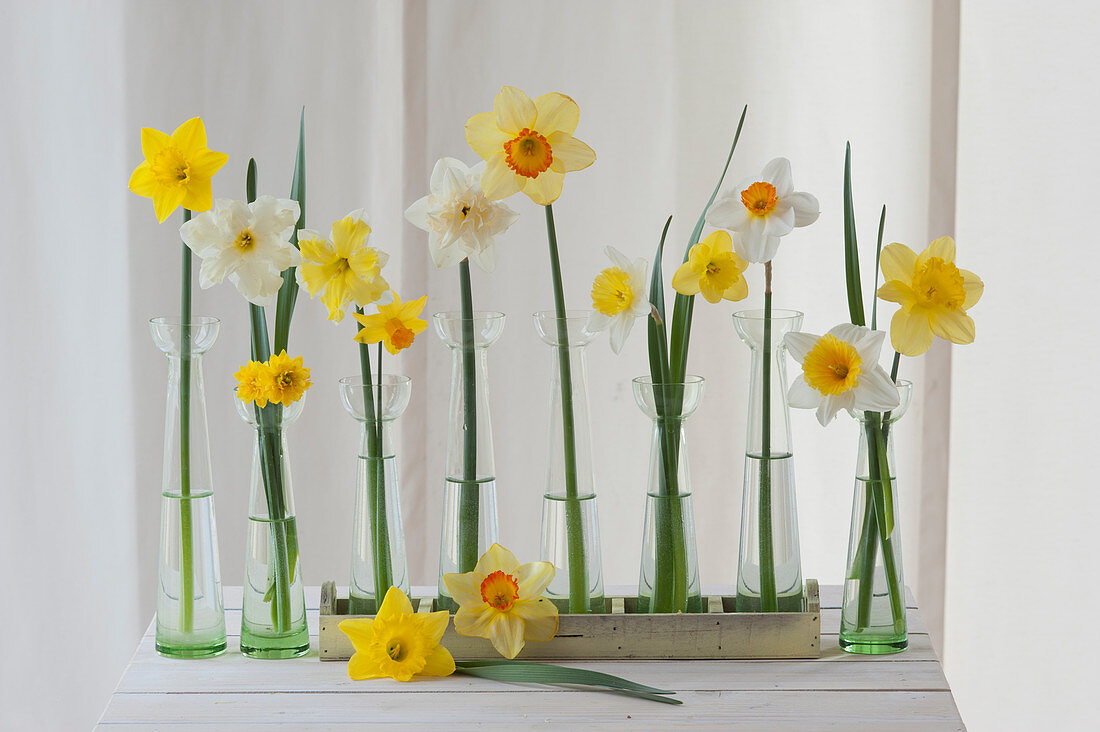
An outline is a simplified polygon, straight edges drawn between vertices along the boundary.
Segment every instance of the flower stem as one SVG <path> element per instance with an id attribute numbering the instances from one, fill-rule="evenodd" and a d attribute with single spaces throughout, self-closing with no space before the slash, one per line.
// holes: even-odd
<path id="1" fill-rule="evenodd" d="M 770 260 L 765 265 L 764 319 L 763 330 L 763 350 L 761 424 L 761 454 L 758 523 L 760 566 L 760 588 L 762 608 L 764 612 L 778 612 L 778 603 L 776 588 L 772 528 L 771 485 L 771 373 L 773 356 L 771 347 L 772 335 L 772 264 Z"/>
<path id="2" fill-rule="evenodd" d="M 393 581 L 389 548 L 387 498 L 386 492 L 385 461 L 388 457 L 385 452 L 383 409 L 382 410 L 383 371 L 382 342 L 379 341 L 377 353 L 377 402 L 375 411 L 377 436 L 376 441 L 378 453 L 375 463 L 375 499 L 373 519 L 374 553 L 374 561 L 376 576 L 376 602 L 382 602 L 377 598 L 384 597 Z"/>
<path id="3" fill-rule="evenodd" d="M 180 415 L 180 519 L 181 543 L 179 630 L 184 633 L 189 633 L 193 630 L 194 583 L 192 517 L 190 469 L 190 415 L 192 336 L 191 326 L 192 312 L 192 252 L 184 243 L 182 249 L 181 290 L 181 348 L 179 397 Z M 191 211 L 185 208 L 183 216 L 185 223 L 191 219 Z"/>
<path id="4" fill-rule="evenodd" d="M 359 350 L 361 373 L 364 386 L 364 400 L 365 422 L 363 426 L 367 438 L 366 473 L 368 482 L 367 489 L 367 500 L 372 542 L 375 611 L 380 606 L 382 598 L 392 582 L 388 572 L 384 570 L 379 542 L 380 533 L 378 508 L 379 504 L 378 494 L 385 489 L 380 479 L 376 466 L 383 462 L 382 449 L 375 403 L 373 396 L 373 381 L 370 360 L 369 344 L 359 343 Z M 356 307 L 356 313 L 363 314 L 362 307 Z M 357 323 L 357 329 L 362 330 L 363 326 Z M 384 525 L 385 519 L 384 513 L 381 518 Z M 384 546 L 388 551 L 388 539 Z"/>
<path id="5" fill-rule="evenodd" d="M 569 336 L 555 227 L 552 206 L 548 204 L 545 209 L 558 335 L 558 357 L 563 421 L 566 525 L 569 580 L 569 613 L 589 613 L 586 552 L 584 544 L 582 513 L 578 494 L 572 382 L 569 343 Z"/>
<path id="6" fill-rule="evenodd" d="M 463 391 L 463 473 L 459 499 L 458 532 L 458 572 L 464 573 L 473 571 L 478 559 L 479 489 L 477 466 L 477 440 L 476 363 L 471 278 L 468 258 L 459 263 L 461 302 L 462 371 Z"/>

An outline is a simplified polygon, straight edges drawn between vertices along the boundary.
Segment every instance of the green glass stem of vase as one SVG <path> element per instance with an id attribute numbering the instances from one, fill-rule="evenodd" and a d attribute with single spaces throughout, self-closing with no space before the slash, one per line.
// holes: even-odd
<path id="1" fill-rule="evenodd" d="M 569 613 L 588 613 L 588 583 L 583 531 L 583 520 L 577 485 L 576 445 L 574 423 L 571 367 L 569 349 L 569 336 L 557 241 L 552 206 L 545 205 L 546 222 L 560 354 L 559 362 L 562 396 L 562 408 L 564 440 L 565 499 L 566 528 L 569 564 Z"/>
<path id="2" fill-rule="evenodd" d="M 193 548 L 190 461 L 190 418 L 192 333 L 191 329 L 192 307 L 192 253 L 187 245 L 183 243 L 181 269 L 181 316 L 180 389 L 180 498 L 181 555 L 179 630 L 188 634 L 193 628 L 194 585 Z M 184 223 L 191 220 L 191 210 L 184 209 Z"/>
<path id="3" fill-rule="evenodd" d="M 459 498 L 458 545 L 459 572 L 472 572 L 478 560 L 478 538 L 480 489 L 477 467 L 477 369 L 475 349 L 471 277 L 468 259 L 463 259 L 459 264 L 461 299 L 461 336 L 462 340 L 461 359 L 463 374 L 463 475 Z"/>

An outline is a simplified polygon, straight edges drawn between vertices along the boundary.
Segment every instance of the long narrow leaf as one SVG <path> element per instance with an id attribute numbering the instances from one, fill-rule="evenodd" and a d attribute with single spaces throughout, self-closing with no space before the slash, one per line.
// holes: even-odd
<path id="1" fill-rule="evenodd" d="M 694 296 L 686 296 L 678 293 L 675 298 L 670 338 L 670 380 L 675 383 L 682 383 L 686 376 L 687 358 L 693 312 Z M 706 214 L 716 197 L 727 173 L 742 130 L 747 112 L 747 105 L 744 105 L 723 170 L 706 205 L 701 212 L 686 246 L 683 261 L 687 261 L 692 247 L 699 241 L 705 222 Z"/>
<path id="2" fill-rule="evenodd" d="M 886 205 L 884 204 L 882 208 L 878 230 L 875 263 L 875 268 L 874 289 L 872 293 L 872 311 L 871 326 L 872 330 L 877 329 L 877 302 L 878 298 L 877 293 L 879 286 L 880 263 L 885 222 L 886 218 Z"/>
<path id="3" fill-rule="evenodd" d="M 283 283 L 278 294 L 276 309 L 275 340 L 273 351 L 277 354 L 287 349 L 290 324 L 293 316 L 298 290 L 295 267 L 291 267 L 283 272 Z M 306 192 L 305 179 L 304 140 L 304 106 L 301 111 L 299 137 L 291 188 L 291 198 L 299 203 L 300 215 L 290 241 L 297 248 L 297 231 L 305 226 Z"/>
<path id="4" fill-rule="evenodd" d="M 669 698 L 674 692 L 640 684 L 612 675 L 594 671 L 547 664 L 503 660 L 499 661 L 464 661 L 456 663 L 456 672 L 504 682 L 525 683 L 581 685 L 614 691 L 654 701 L 671 704 L 682 704 L 680 700 Z"/>
<path id="5" fill-rule="evenodd" d="M 846 146 L 843 195 L 844 219 L 845 270 L 848 302 L 851 321 L 854 325 L 864 326 L 866 321 L 862 297 L 854 210 L 851 187 L 851 155 L 850 142 Z"/>
<path id="6" fill-rule="evenodd" d="M 648 317 L 648 342 L 651 377 L 654 383 L 669 383 L 669 364 L 665 312 L 662 266 L 663 251 L 672 216 L 668 216 L 655 255 L 650 287 L 650 302 L 655 312 Z"/>
<path id="7" fill-rule="evenodd" d="M 265 310 L 262 306 L 258 306 L 250 303 L 251 358 L 255 361 L 267 361 L 270 357 L 270 344 L 267 327 Z M 246 177 L 246 202 L 251 203 L 257 199 L 257 167 L 254 159 L 250 158 L 247 168 Z"/>

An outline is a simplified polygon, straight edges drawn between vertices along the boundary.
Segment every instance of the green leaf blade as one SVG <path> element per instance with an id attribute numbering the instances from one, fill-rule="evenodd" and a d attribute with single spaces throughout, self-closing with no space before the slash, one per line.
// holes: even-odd
<path id="1" fill-rule="evenodd" d="M 298 286 L 296 276 L 296 268 L 291 267 L 283 272 L 283 284 L 279 290 L 276 307 L 275 343 L 272 351 L 277 354 L 287 349 L 290 324 L 292 319 L 298 292 Z M 298 248 L 297 231 L 305 226 L 306 191 L 305 178 L 304 127 L 304 106 L 301 111 L 298 143 L 291 189 L 291 198 L 299 204 L 300 214 L 290 240 L 294 246 Z"/>
<path id="2" fill-rule="evenodd" d="M 863 327 L 866 323 L 862 296 L 859 267 L 857 237 L 851 186 L 851 155 L 850 142 L 846 146 L 843 198 L 844 218 L 845 272 L 849 311 L 852 324 Z"/>

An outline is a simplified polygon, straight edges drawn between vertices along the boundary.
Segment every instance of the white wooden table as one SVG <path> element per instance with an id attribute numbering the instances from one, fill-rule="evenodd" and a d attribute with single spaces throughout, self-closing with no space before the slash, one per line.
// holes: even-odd
<path id="1" fill-rule="evenodd" d="M 319 587 L 306 588 L 312 653 L 296 660 L 269 661 L 244 658 L 238 650 L 241 588 L 225 587 L 226 618 L 230 649 L 224 656 L 208 660 L 175 660 L 159 657 L 154 650 L 154 626 L 149 627 L 102 715 L 97 730 L 216 730 L 230 732 L 249 730 L 345 730 L 379 724 L 405 724 L 422 728 L 470 726 L 508 728 L 524 725 L 567 727 L 646 724 L 656 727 L 736 725 L 736 730 L 965 730 L 955 702 L 912 597 L 908 594 L 910 649 L 901 654 L 872 657 L 844 654 L 838 647 L 840 587 L 821 586 L 821 659 L 790 661 L 686 661 L 576 662 L 568 665 L 605 671 L 645 684 L 676 690 L 683 706 L 671 706 L 605 693 L 561 688 L 506 684 L 465 676 L 417 680 L 403 684 L 392 680 L 350 681 L 344 663 L 318 661 L 316 644 Z"/>

